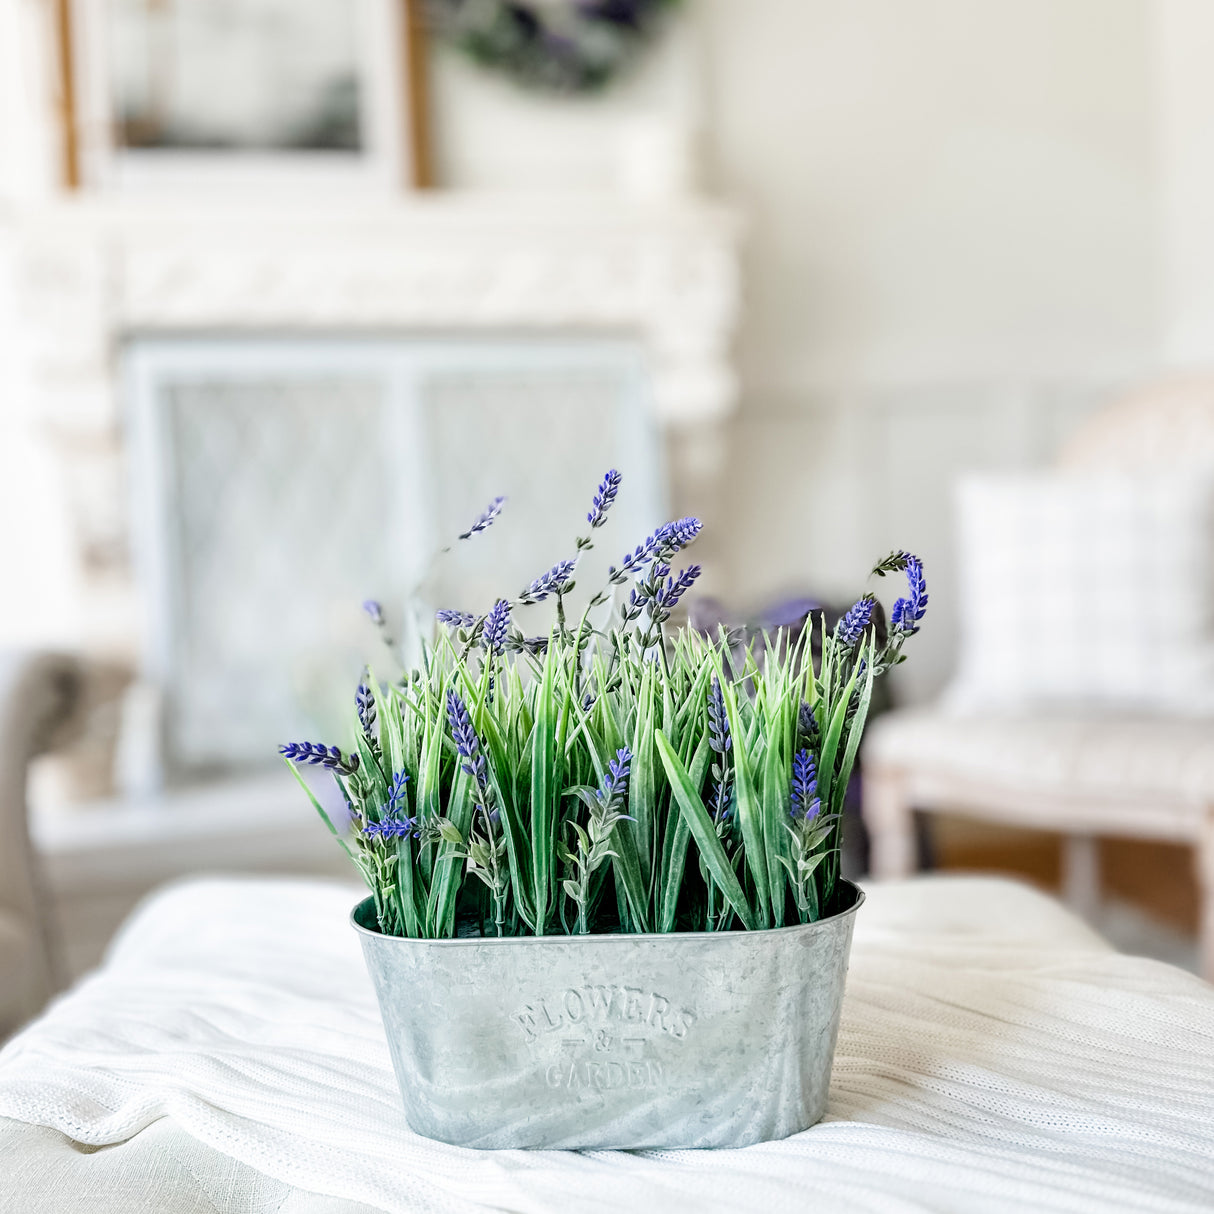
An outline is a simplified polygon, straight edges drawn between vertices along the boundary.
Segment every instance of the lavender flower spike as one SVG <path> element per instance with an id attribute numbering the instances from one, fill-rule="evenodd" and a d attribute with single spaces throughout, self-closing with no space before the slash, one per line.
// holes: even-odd
<path id="1" fill-rule="evenodd" d="M 617 585 L 623 582 L 628 575 L 637 572 L 656 557 L 664 560 L 691 543 L 698 535 L 702 527 L 701 521 L 693 517 L 686 517 L 662 525 L 631 552 L 625 555 L 619 568 L 612 566 L 608 570 L 609 582 Z"/>
<path id="2" fill-rule="evenodd" d="M 376 822 L 368 823 L 363 829 L 363 834 L 368 837 L 384 840 L 407 837 L 411 833 L 416 835 L 416 818 L 386 818 Z"/>
<path id="3" fill-rule="evenodd" d="M 378 627 L 382 627 L 385 623 L 385 619 L 382 606 L 377 600 L 369 599 L 362 602 L 362 609 L 369 617 L 372 623 Z"/>
<path id="4" fill-rule="evenodd" d="M 623 803 L 630 775 L 631 753 L 629 747 L 625 746 L 617 750 L 616 757 L 610 761 L 599 795 L 600 802 L 605 812 L 617 812 Z"/>
<path id="5" fill-rule="evenodd" d="M 479 789 L 484 790 L 486 783 L 486 760 L 466 706 L 454 689 L 448 689 L 446 703 L 448 720 L 458 753 L 463 762 L 461 766 L 464 773 L 476 780 Z"/>
<path id="6" fill-rule="evenodd" d="M 708 700 L 709 739 L 711 748 L 717 755 L 722 757 L 732 749 L 731 733 L 722 690 L 718 677 L 714 674 Z"/>
<path id="7" fill-rule="evenodd" d="M 904 564 L 909 588 L 908 597 L 897 598 L 891 613 L 891 625 L 894 630 L 910 636 L 920 631 L 916 624 L 925 616 L 929 598 L 921 559 L 907 553 Z"/>
<path id="8" fill-rule="evenodd" d="M 622 479 L 621 473 L 614 469 L 610 469 L 605 475 L 597 490 L 592 502 L 592 507 L 587 516 L 587 520 L 592 528 L 596 528 L 602 525 L 606 520 L 606 516 L 617 495 Z"/>
<path id="9" fill-rule="evenodd" d="M 865 595 L 852 606 L 836 625 L 835 638 L 844 646 L 852 648 L 859 642 L 870 624 L 876 600 L 870 595 Z"/>
<path id="10" fill-rule="evenodd" d="M 388 801 L 382 809 L 390 815 L 394 814 L 405 804 L 406 791 L 405 787 L 410 778 L 407 772 L 403 770 L 395 774 L 390 792 Z"/>
<path id="11" fill-rule="evenodd" d="M 504 649 L 510 618 L 510 606 L 506 599 L 498 599 L 486 618 L 481 643 L 488 652 L 489 657 L 493 657 Z"/>
<path id="12" fill-rule="evenodd" d="M 436 621 L 451 627 L 469 629 L 475 626 L 478 618 L 473 614 L 454 609 L 443 609 L 436 612 Z"/>
<path id="13" fill-rule="evenodd" d="M 798 716 L 798 730 L 802 738 L 808 742 L 813 743 L 817 739 L 819 732 L 817 721 L 812 707 L 807 701 L 801 701 Z"/>
<path id="14" fill-rule="evenodd" d="M 802 749 L 794 757 L 790 793 L 790 815 L 793 819 L 809 822 L 818 815 L 821 803 L 817 795 L 816 764 L 812 755 L 807 749 Z"/>
<path id="15" fill-rule="evenodd" d="M 505 496 L 497 496 L 466 531 L 459 535 L 458 539 L 465 540 L 476 534 L 488 529 L 499 515 L 506 500 Z"/>
<path id="16" fill-rule="evenodd" d="M 371 741 L 375 741 L 375 736 L 373 731 L 376 721 L 376 709 L 374 693 L 368 682 L 369 672 L 365 667 L 360 682 L 356 690 L 355 699 L 358 718 L 364 734 Z"/>
<path id="17" fill-rule="evenodd" d="M 337 746 L 326 747 L 323 743 L 287 743 L 279 747 L 279 752 L 290 761 L 321 766 L 340 775 L 352 775 L 359 767 L 359 758 L 357 754 L 344 755 Z"/>
<path id="18" fill-rule="evenodd" d="M 571 578 L 576 564 L 574 560 L 568 559 L 559 562 L 543 574 L 538 577 L 520 593 L 519 600 L 520 604 L 529 604 L 541 602 L 551 594 L 562 594 L 572 588 Z"/>
<path id="19" fill-rule="evenodd" d="M 702 522 L 697 518 L 688 516 L 666 524 L 658 533 L 660 538 L 659 551 L 665 558 L 691 544 L 702 530 Z"/>
<path id="20" fill-rule="evenodd" d="M 677 578 L 666 577 L 665 585 L 658 591 L 655 600 L 655 607 L 667 617 L 701 573 L 701 566 L 693 565 L 679 572 Z"/>

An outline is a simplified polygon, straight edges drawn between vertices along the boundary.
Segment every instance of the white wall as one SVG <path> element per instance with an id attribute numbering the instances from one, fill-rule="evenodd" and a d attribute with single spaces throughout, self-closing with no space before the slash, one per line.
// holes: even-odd
<path id="1" fill-rule="evenodd" d="M 687 0 L 669 35 L 631 78 L 601 98 L 550 100 L 529 95 L 445 52 L 437 57 L 434 86 L 438 163 L 446 185 L 484 190 L 562 190 L 573 204 L 587 192 L 656 190 L 662 183 L 642 170 L 653 149 L 700 128 L 706 184 L 737 202 L 752 222 L 745 268 L 747 304 L 739 346 L 742 410 L 723 436 L 725 479 L 716 500 L 680 500 L 675 505 L 700 510 L 718 535 L 716 581 L 739 605 L 753 605 L 784 588 L 812 586 L 843 597 L 857 591 L 870 558 L 895 543 L 923 549 L 933 578 L 933 622 L 911 668 L 914 693 L 930 691 L 947 673 L 951 632 L 949 480 L 959 468 L 1045 462 L 1067 429 L 1106 394 L 1166 363 L 1214 357 L 1214 222 L 1214 3 L 1202 0 Z M 37 147 L 12 157 L 26 138 L 0 114 L 0 183 L 37 178 Z M 35 0 L 0 0 L 0 47 L 15 17 L 46 9 Z M 0 95 L 12 98 L 15 78 L 0 71 Z"/>
<path id="2" fill-rule="evenodd" d="M 50 65 L 38 53 L 50 7 L 32 0 L 0 0 L 0 553 L 0 644 L 70 644 L 80 631 L 65 491 L 46 428 L 47 420 L 32 414 L 17 292 L 13 229 L 14 208 L 34 204 L 52 187 L 57 149 L 49 134 Z"/>
<path id="3" fill-rule="evenodd" d="M 737 194 L 754 218 L 751 305 L 741 353 L 748 384 L 763 394 L 816 386 L 1132 371 L 1151 352 L 1153 317 L 1153 127 L 1149 5 L 1135 0 L 780 0 L 701 0 L 707 31 L 715 177 L 721 189 Z"/>
<path id="4" fill-rule="evenodd" d="M 1159 0 L 1156 72 L 1158 83 L 1159 174 L 1161 189 L 1161 257 L 1163 354 L 1170 364 L 1179 366 L 1214 361 L 1214 5 L 1207 0 Z"/>
<path id="5" fill-rule="evenodd" d="M 1151 4 L 1139 0 L 762 0 L 701 0 L 710 108 L 712 184 L 739 200 L 754 224 L 744 276 L 748 298 L 739 350 L 745 402 L 732 435 L 734 476 L 718 522 L 735 527 L 731 567 L 739 592 L 754 600 L 800 582 L 846 597 L 858 591 L 868 560 L 896 544 L 924 551 L 935 589 L 932 624 L 907 671 L 913 693 L 934 690 L 948 673 L 952 634 L 950 481 L 960 467 L 1024 465 L 1047 459 L 1059 435 L 1106 391 L 1151 369 L 1157 350 L 1157 232 Z"/>

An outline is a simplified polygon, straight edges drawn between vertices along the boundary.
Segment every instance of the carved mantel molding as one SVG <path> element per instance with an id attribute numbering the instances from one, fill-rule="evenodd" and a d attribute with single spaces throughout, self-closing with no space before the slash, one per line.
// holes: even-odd
<path id="1" fill-rule="evenodd" d="M 733 213 L 715 204 L 689 202 L 661 208 L 640 208 L 580 200 L 524 202 L 438 196 L 391 207 L 336 207 L 295 213 L 221 206 L 199 210 L 81 202 L 30 215 L 24 224 L 26 304 L 42 335 L 41 377 L 49 390 L 66 379 L 92 378 L 126 333 L 215 330 L 414 331 L 625 331 L 639 336 L 651 354 L 655 405 L 664 421 L 677 423 L 723 416 L 733 408 L 737 389 L 729 351 L 738 311 L 738 222 Z"/>

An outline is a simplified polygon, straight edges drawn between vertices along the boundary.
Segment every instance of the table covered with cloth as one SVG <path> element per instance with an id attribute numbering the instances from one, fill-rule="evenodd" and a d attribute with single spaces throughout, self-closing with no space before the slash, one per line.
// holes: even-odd
<path id="1" fill-rule="evenodd" d="M 198 879 L 158 892 L 132 916 L 99 968 L 0 1050 L 0 1212 L 78 1214 L 85 1211 L 360 1214 L 378 1210 L 568 1214 L 575 1211 L 880 1211 L 1208 1211 L 1214 1208 L 1214 987 L 1165 964 L 1118 954 L 1050 898 L 1017 883 L 989 878 L 933 877 L 871 887 L 858 919 L 826 1118 L 790 1139 L 739 1150 L 688 1152 L 486 1152 L 421 1139 L 407 1130 L 372 989 L 347 915 L 359 892 L 345 885 L 276 879 Z"/>

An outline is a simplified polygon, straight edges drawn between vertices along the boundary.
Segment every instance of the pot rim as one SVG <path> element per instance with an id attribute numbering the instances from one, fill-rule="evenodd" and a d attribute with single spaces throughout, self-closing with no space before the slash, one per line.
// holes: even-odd
<path id="1" fill-rule="evenodd" d="M 349 916 L 350 925 L 362 935 L 378 940 L 415 944 L 453 947 L 466 946 L 517 946 L 525 943 L 578 945 L 594 942 L 613 942 L 710 941 L 723 942 L 748 938 L 765 938 L 780 934 L 808 930 L 835 923 L 854 915 L 866 899 L 865 891 L 856 883 L 839 877 L 839 884 L 850 888 L 855 896 L 851 905 L 843 910 L 809 923 L 788 925 L 783 927 L 720 932 L 610 933 L 508 936 L 474 936 L 434 938 L 395 936 L 367 928 L 357 921 L 357 913 L 373 899 L 369 894 L 356 903 Z"/>

